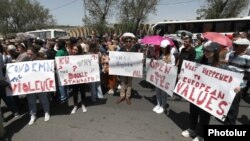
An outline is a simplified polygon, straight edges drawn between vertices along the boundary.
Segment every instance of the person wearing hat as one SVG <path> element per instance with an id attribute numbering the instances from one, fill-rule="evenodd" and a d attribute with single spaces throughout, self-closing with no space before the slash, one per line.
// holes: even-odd
<path id="1" fill-rule="evenodd" d="M 247 81 L 249 81 L 250 79 L 250 56 L 246 54 L 246 50 L 250 44 L 250 42 L 248 39 L 244 38 L 239 38 L 233 42 L 233 51 L 226 56 L 226 60 L 228 63 L 228 69 L 232 71 L 244 74 L 243 81 L 236 91 L 237 93 L 234 99 L 230 108 L 227 116 L 224 122 L 224 124 L 229 125 L 235 125 L 239 111 L 239 105 L 241 98 L 242 95 L 245 95 L 244 90 L 245 87 L 246 89 Z"/>
<path id="2" fill-rule="evenodd" d="M 204 125 L 208 125 L 210 120 L 210 114 L 205 111 L 202 109 L 191 103 L 190 102 L 189 109 L 189 113 L 190 111 L 189 118 L 189 128 L 185 130 L 181 133 L 183 137 L 196 137 L 192 140 L 195 141 L 203 141 L 204 139 Z M 212 42 L 208 42 L 204 44 L 204 54 L 201 59 L 200 63 L 206 65 L 212 66 L 215 67 L 219 67 L 219 58 L 220 46 L 218 43 Z"/>
<path id="3" fill-rule="evenodd" d="M 132 77 L 122 76 L 120 76 L 121 86 L 120 97 L 117 101 L 116 103 L 118 104 L 125 100 L 126 100 L 127 104 L 130 105 L 131 105 L 131 100 L 130 100 L 132 88 Z M 135 46 L 135 36 L 131 33 L 124 33 L 122 37 L 121 36 L 122 43 L 123 41 L 123 45 L 120 50 L 120 51 L 125 52 L 138 52 L 138 46 Z"/>
<path id="4" fill-rule="evenodd" d="M 168 40 L 164 40 L 161 42 L 160 49 L 161 47 L 162 56 L 161 54 L 159 58 L 157 59 L 162 60 L 165 62 L 163 63 L 169 64 L 174 66 L 175 64 L 175 58 L 173 54 L 171 54 L 171 50 L 170 43 Z M 166 109 L 167 93 L 161 89 L 157 87 L 156 90 L 157 105 L 153 108 L 153 111 L 158 114 L 160 114 L 164 113 Z"/>
<path id="5" fill-rule="evenodd" d="M 26 51 L 26 47 L 24 43 L 21 43 L 17 45 L 17 51 L 19 54 L 19 55 L 16 60 L 15 62 L 19 62 L 28 61 L 30 60 Z"/>

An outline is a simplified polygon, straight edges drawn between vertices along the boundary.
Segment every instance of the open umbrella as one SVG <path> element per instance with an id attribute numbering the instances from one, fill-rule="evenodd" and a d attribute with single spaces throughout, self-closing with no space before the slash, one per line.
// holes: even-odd
<path id="1" fill-rule="evenodd" d="M 177 30 L 176 33 L 177 36 L 181 37 L 181 34 L 184 33 L 188 36 L 192 37 L 193 33 L 189 31 L 185 30 Z"/>
<path id="2" fill-rule="evenodd" d="M 217 43 L 224 46 L 229 47 L 233 46 L 232 45 L 232 40 L 231 40 L 226 36 L 216 32 L 205 32 L 204 34 L 203 32 L 203 37 L 207 39 Z"/>
<path id="3" fill-rule="evenodd" d="M 150 36 L 145 36 L 141 41 L 141 43 L 146 44 L 156 45 L 160 45 L 162 40 L 163 40 L 165 39 L 161 36 L 157 35 L 154 35 Z"/>
<path id="4" fill-rule="evenodd" d="M 175 35 L 167 35 L 163 36 L 166 37 L 178 42 L 179 43 L 183 44 L 184 42 L 181 38 Z"/>

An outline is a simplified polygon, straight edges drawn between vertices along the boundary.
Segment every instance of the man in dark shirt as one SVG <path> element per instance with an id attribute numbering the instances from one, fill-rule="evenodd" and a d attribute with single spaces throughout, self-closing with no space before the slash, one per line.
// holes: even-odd
<path id="1" fill-rule="evenodd" d="M 194 61 L 195 59 L 196 54 L 194 48 L 192 46 L 192 40 L 189 36 L 185 36 L 183 40 L 184 40 L 184 47 L 181 51 L 181 54 L 180 52 L 179 56 L 176 66 L 177 64 L 178 69 L 178 73 L 180 73 L 181 68 L 183 61 L 183 60 Z"/>

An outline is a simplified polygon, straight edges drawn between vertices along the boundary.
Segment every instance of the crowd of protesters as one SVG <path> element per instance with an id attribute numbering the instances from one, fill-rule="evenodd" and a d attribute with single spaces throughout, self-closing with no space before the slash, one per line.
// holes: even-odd
<path id="1" fill-rule="evenodd" d="M 103 99 L 105 93 L 113 95 L 117 89 L 120 89 L 120 96 L 116 102 L 118 104 L 124 101 L 131 106 L 132 83 L 133 77 L 109 75 L 109 51 L 136 52 L 143 52 L 146 57 L 158 60 L 160 59 L 167 63 L 178 67 L 178 74 L 181 70 L 182 62 L 186 60 L 211 66 L 229 70 L 244 74 L 244 82 L 239 86 L 235 86 L 235 92 L 237 93 L 224 123 L 234 125 L 236 121 L 239 110 L 239 105 L 241 97 L 245 96 L 249 88 L 250 58 L 250 51 L 249 47 L 250 43 L 246 33 L 235 33 L 232 35 L 233 47 L 226 47 L 206 39 L 201 34 L 197 35 L 195 42 L 190 35 L 183 33 L 180 38 L 184 41 L 180 42 L 173 39 L 174 45 L 172 45 L 165 39 L 160 46 L 148 45 L 142 45 L 138 39 L 132 33 L 126 33 L 119 37 L 115 34 L 109 36 L 97 37 L 95 34 L 86 38 L 80 38 L 71 37 L 67 39 L 49 39 L 45 40 L 37 39 L 18 40 L 12 39 L 5 39 L 0 45 L 0 77 L 1 81 L 5 79 L 6 69 L 6 64 L 26 61 L 50 59 L 54 59 L 58 56 L 93 54 L 98 54 L 99 60 L 101 77 L 100 82 L 93 82 L 86 84 L 78 84 L 67 86 L 58 86 L 58 91 L 54 93 L 50 93 L 46 94 L 42 93 L 28 94 L 24 96 L 6 96 L 5 88 L 6 86 L 1 84 L 0 90 L 1 92 L 0 96 L 7 106 L 16 117 L 20 114 L 19 112 L 24 100 L 27 99 L 30 116 L 29 125 L 33 125 L 36 119 L 36 115 L 37 111 L 36 106 L 37 97 L 38 97 L 44 111 L 44 121 L 50 121 L 50 100 L 62 103 L 67 103 L 70 96 L 72 95 L 74 104 L 71 114 L 75 114 L 79 106 L 78 99 L 78 91 L 81 96 L 80 106 L 83 112 L 87 112 L 86 101 L 86 89 L 90 89 L 92 103 L 96 103 L 99 99 Z M 189 128 L 181 133 L 183 137 L 194 137 L 193 141 L 199 141 L 203 140 L 203 125 L 209 124 L 210 118 L 210 114 L 190 102 L 189 110 L 190 114 L 189 119 Z M 166 112 L 167 93 L 159 88 L 156 88 L 157 105 L 152 109 L 155 113 L 160 114 Z M 109 90 L 105 91 L 101 88 L 106 88 Z"/>

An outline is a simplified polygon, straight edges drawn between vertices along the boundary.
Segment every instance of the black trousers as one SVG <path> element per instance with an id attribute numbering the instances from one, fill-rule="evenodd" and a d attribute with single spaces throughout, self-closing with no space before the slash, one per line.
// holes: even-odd
<path id="1" fill-rule="evenodd" d="M 204 135 L 204 125 L 208 125 L 210 121 L 210 117 L 211 115 L 202 109 L 191 103 L 190 102 L 189 112 L 190 110 L 189 121 L 190 129 L 191 129 L 195 131 L 196 131 L 197 135 L 201 137 L 205 136 Z"/>
<path id="2" fill-rule="evenodd" d="M 239 111 L 239 106 L 241 98 L 242 92 L 241 90 L 239 93 L 237 93 L 230 108 L 227 116 L 224 122 L 225 125 L 235 125 L 236 123 L 237 118 Z"/>
<path id="3" fill-rule="evenodd" d="M 85 84 L 74 84 L 76 85 L 71 85 L 71 87 L 73 91 L 72 90 L 73 98 L 74 106 L 77 106 L 78 104 L 78 92 L 80 92 L 81 98 L 81 104 L 84 104 L 85 105 L 86 98 L 85 89 Z"/>

